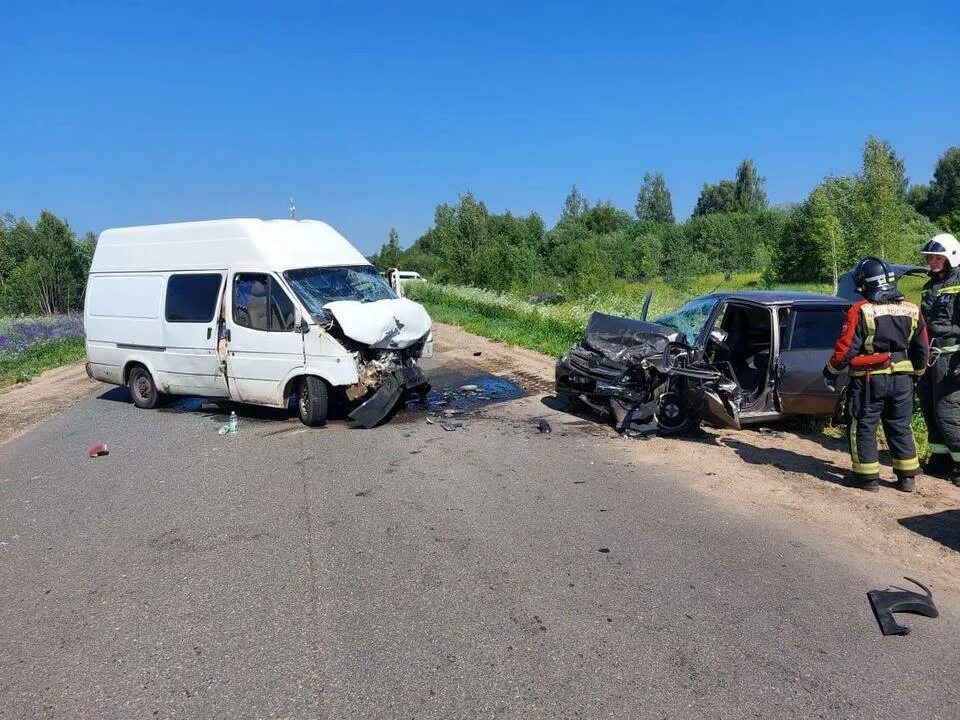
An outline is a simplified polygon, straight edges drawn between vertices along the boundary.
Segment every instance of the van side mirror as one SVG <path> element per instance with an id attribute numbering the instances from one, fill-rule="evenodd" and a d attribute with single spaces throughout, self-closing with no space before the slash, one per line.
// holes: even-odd
<path id="1" fill-rule="evenodd" d="M 307 334 L 309 330 L 309 325 L 305 320 L 299 307 L 294 306 L 294 329 L 301 334 Z"/>

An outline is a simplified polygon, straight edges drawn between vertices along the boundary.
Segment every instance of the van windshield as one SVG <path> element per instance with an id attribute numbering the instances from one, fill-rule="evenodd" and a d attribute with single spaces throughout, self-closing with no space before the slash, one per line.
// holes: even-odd
<path id="1" fill-rule="evenodd" d="M 321 315 L 325 304 L 336 301 L 348 301 L 371 302 L 387 299 L 395 299 L 397 296 L 372 265 L 357 265 L 355 266 L 321 267 L 285 271 L 284 276 L 294 292 L 313 315 Z"/>

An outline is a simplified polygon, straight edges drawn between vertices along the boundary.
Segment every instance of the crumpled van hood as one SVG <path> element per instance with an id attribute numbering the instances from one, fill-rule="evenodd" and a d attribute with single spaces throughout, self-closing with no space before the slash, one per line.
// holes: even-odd
<path id="1" fill-rule="evenodd" d="M 358 301 L 333 301 L 322 306 L 333 315 L 345 335 L 351 339 L 374 348 L 393 349 L 403 349 L 418 342 L 431 330 L 432 321 L 423 306 L 406 298 L 401 298 L 362 303 Z"/>

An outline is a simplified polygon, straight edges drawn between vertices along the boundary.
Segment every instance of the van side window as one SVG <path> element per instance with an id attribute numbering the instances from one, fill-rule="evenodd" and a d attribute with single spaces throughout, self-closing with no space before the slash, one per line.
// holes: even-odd
<path id="1" fill-rule="evenodd" d="M 274 278 L 266 274 L 245 273 L 236 275 L 234 284 L 233 305 L 233 316 L 235 324 L 255 330 L 279 332 L 294 330 L 294 307 L 292 302 Z"/>
<path id="2" fill-rule="evenodd" d="M 165 317 L 168 322 L 207 323 L 212 321 L 215 314 L 222 278 L 222 274 L 175 274 L 168 277 L 165 304 Z"/>
<path id="3" fill-rule="evenodd" d="M 790 342 L 790 350 L 829 349 L 833 348 L 841 329 L 845 314 L 842 308 L 820 309 L 806 309 L 802 308 L 796 310 L 796 316 Z"/>

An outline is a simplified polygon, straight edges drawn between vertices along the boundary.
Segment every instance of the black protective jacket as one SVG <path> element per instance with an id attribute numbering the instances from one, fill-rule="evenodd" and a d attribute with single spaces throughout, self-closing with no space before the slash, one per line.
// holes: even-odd
<path id="1" fill-rule="evenodd" d="M 934 345 L 950 346 L 960 343 L 960 268 L 952 268 L 938 276 L 932 276 L 923 288 L 921 302 L 921 311 L 925 320 L 929 337 Z"/>

